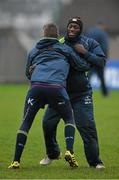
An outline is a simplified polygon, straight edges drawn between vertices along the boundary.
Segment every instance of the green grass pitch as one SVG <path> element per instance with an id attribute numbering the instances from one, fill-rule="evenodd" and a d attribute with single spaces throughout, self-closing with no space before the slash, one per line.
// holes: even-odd
<path id="1" fill-rule="evenodd" d="M 25 97 L 28 87 L 27 85 L 0 85 L 0 179 L 119 179 L 119 91 L 111 91 L 109 98 L 102 98 L 100 91 L 95 91 L 93 95 L 94 97 L 95 118 L 99 137 L 100 151 L 101 157 L 105 164 L 106 168 L 105 170 L 101 171 L 95 169 L 89 168 L 85 158 L 82 141 L 77 131 L 76 135 L 74 147 L 76 157 L 79 163 L 79 168 L 72 170 L 64 160 L 62 155 L 62 159 L 54 162 L 51 165 L 43 167 L 39 165 L 39 161 L 44 157 L 45 153 L 45 149 L 43 137 L 42 125 L 42 121 L 43 109 L 37 115 L 34 122 L 28 137 L 28 140 L 21 161 L 21 168 L 18 170 L 7 169 L 8 165 L 11 163 L 14 151 L 15 145 L 16 133 L 19 127 L 22 118 L 24 102 Z M 58 127 L 58 131 L 57 135 L 58 141 L 60 145 L 62 153 L 64 154 L 65 150 L 64 136 L 63 129 L 63 121 L 61 121 Z"/>

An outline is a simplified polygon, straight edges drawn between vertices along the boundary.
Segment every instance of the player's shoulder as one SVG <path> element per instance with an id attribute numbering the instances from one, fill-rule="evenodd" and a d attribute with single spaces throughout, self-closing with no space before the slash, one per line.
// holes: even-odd
<path id="1" fill-rule="evenodd" d="M 60 43 L 64 44 L 65 42 L 65 37 L 60 37 L 59 40 Z"/>
<path id="2" fill-rule="evenodd" d="M 85 43 L 90 46 L 94 45 L 98 45 L 99 43 L 95 40 L 92 38 L 88 37 L 84 35 L 81 36 L 81 41 Z"/>
<path id="3" fill-rule="evenodd" d="M 59 37 L 57 44 L 56 45 L 61 47 L 62 48 L 68 48 L 70 46 L 66 45 L 65 41 L 65 37 L 61 37 L 60 39 Z"/>
<path id="4" fill-rule="evenodd" d="M 93 39 L 88 37 L 84 35 L 81 35 L 80 38 L 81 41 L 88 42 L 92 41 Z"/>
<path id="5" fill-rule="evenodd" d="M 66 45 L 61 43 L 59 41 L 52 46 L 54 49 L 59 51 L 66 52 L 68 51 Z"/>
<path id="6" fill-rule="evenodd" d="M 39 50 L 35 47 L 34 47 L 28 52 L 27 57 L 27 59 L 32 59 L 37 53 L 38 55 Z"/>

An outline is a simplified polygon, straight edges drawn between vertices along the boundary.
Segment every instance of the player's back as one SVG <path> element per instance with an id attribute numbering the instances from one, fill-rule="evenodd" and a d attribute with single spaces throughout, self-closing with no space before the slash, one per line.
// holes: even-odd
<path id="1" fill-rule="evenodd" d="M 31 59 L 33 59 L 33 60 L 32 64 L 36 64 L 36 66 L 32 74 L 31 79 L 32 82 L 37 81 L 37 82 L 56 83 L 60 84 L 65 85 L 67 76 L 69 71 L 69 64 L 67 59 L 64 54 L 62 54 L 65 49 L 64 45 L 60 44 L 58 40 L 54 38 L 46 38 L 39 41 L 36 46 L 31 53 Z"/>

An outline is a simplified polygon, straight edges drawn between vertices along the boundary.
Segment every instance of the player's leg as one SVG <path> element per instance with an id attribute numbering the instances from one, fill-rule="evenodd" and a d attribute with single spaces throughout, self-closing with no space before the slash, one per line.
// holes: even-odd
<path id="1" fill-rule="evenodd" d="M 49 158 L 53 159 L 57 158 L 60 154 L 60 149 L 56 139 L 56 134 L 57 126 L 60 120 L 60 115 L 52 108 L 48 106 L 43 117 L 43 129 L 45 142 L 46 148 L 46 154 L 47 154 Z"/>
<path id="2" fill-rule="evenodd" d="M 78 167 L 78 163 L 76 161 L 74 157 L 73 146 L 74 142 L 75 128 L 74 117 L 70 101 L 69 100 L 68 94 L 67 93 L 65 89 L 63 87 L 60 92 L 60 96 L 58 96 L 56 104 L 54 105 L 54 109 L 60 114 L 63 119 L 65 123 L 65 136 L 66 146 L 67 152 L 66 150 L 65 157 L 66 161 L 68 161 L 71 167 Z"/>
<path id="3" fill-rule="evenodd" d="M 95 167 L 100 164 L 104 165 L 103 164 L 99 157 L 99 147 L 97 134 L 96 125 L 95 125 L 93 109 L 92 95 L 88 94 L 90 95 L 86 95 L 81 98 L 80 99 L 80 100 L 74 103 L 72 103 L 73 111 L 74 109 L 74 114 L 76 125 L 77 128 L 80 133 L 81 136 L 84 144 L 84 149 L 87 161 L 90 166 L 94 166 Z"/>
<path id="4" fill-rule="evenodd" d="M 18 131 L 16 139 L 15 153 L 14 155 L 13 162 L 11 164 L 8 168 L 19 168 L 20 164 L 20 161 L 23 150 L 27 140 L 27 136 L 33 122 L 34 118 L 40 107 L 40 105 L 38 101 L 34 97 L 34 93 L 31 89 L 31 91 L 29 91 L 25 102 L 25 107 L 23 120 L 19 130 Z"/>
<path id="5" fill-rule="evenodd" d="M 98 76 L 100 80 L 101 85 L 101 89 L 102 93 L 104 96 L 108 96 L 108 89 L 106 85 L 104 73 L 104 70 L 106 69 L 102 68 L 98 68 L 97 71 Z"/>
<path id="6" fill-rule="evenodd" d="M 57 127 L 60 120 L 60 115 L 52 108 L 48 106 L 45 112 L 43 119 L 43 130 L 45 143 L 46 151 L 46 157 L 43 158 L 40 162 L 41 165 L 46 165 L 50 164 L 53 160 L 56 160 L 60 158 L 60 149 L 58 144 L 56 138 Z"/>

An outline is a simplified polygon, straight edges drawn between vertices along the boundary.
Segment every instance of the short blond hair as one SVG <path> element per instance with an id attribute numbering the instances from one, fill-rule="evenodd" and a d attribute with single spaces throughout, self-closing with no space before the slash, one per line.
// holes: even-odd
<path id="1" fill-rule="evenodd" d="M 58 36 L 58 30 L 57 26 L 53 23 L 49 23 L 49 24 L 44 25 L 43 29 L 44 33 L 44 36 L 47 37 L 57 38 Z"/>

